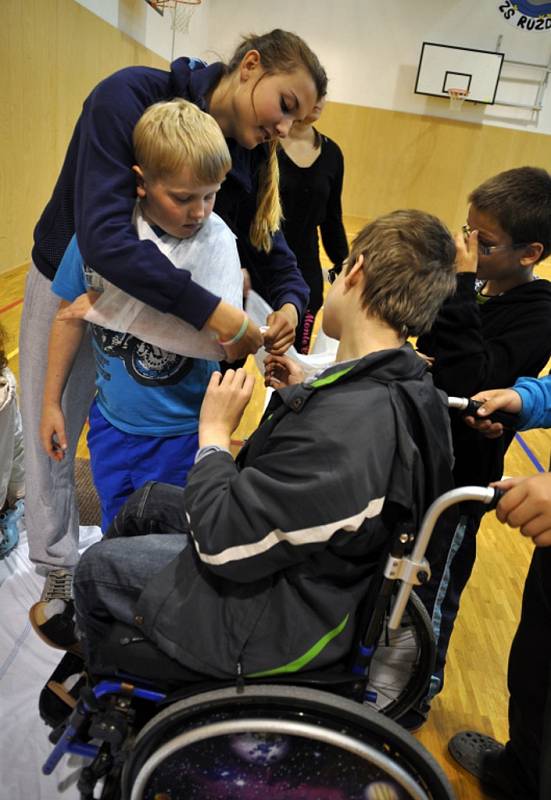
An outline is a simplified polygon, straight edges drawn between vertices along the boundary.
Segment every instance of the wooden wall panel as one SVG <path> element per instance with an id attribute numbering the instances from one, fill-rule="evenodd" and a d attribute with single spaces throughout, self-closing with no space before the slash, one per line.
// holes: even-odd
<path id="1" fill-rule="evenodd" d="M 0 161 L 0 272 L 29 260 L 33 227 L 52 190 L 56 178 L 84 98 L 98 81 L 120 67 L 136 64 L 166 67 L 165 61 L 71 0 L 29 0 L 0 4 L 0 66 L 1 70 Z M 346 163 L 344 210 L 347 215 L 368 218 L 399 207 L 417 207 L 434 212 L 455 229 L 464 221 L 467 193 L 489 175 L 510 167 L 528 163 L 551 167 L 551 136 L 444 119 L 329 102 L 319 127 L 342 146 Z"/>
<path id="2" fill-rule="evenodd" d="M 551 136 L 444 119 L 337 103 L 327 103 L 319 128 L 341 145 L 345 159 L 345 180 L 343 203 L 346 214 L 370 219 L 382 213 L 402 207 L 419 208 L 436 214 L 454 229 L 464 222 L 468 193 L 488 177 L 502 170 L 527 164 L 551 169 Z"/>
<path id="3" fill-rule="evenodd" d="M 166 67 L 167 62 L 94 15 L 72 0 L 26 0 L 22 2 L 2 2 L 0 11 L 0 93 L 2 112 L 0 116 L 0 221 L 0 272 L 26 262 L 30 257 L 33 228 L 51 193 L 84 99 L 97 82 L 119 68 L 135 64 Z"/>

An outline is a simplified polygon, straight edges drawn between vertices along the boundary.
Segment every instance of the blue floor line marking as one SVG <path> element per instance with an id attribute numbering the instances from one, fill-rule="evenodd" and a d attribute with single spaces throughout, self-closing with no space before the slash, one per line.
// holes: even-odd
<path id="1" fill-rule="evenodd" d="M 2 680 L 18 654 L 31 629 L 31 625 L 29 621 L 27 621 L 22 632 L 14 643 L 11 650 L 0 667 L 0 681 Z"/>
<path id="2" fill-rule="evenodd" d="M 539 472 L 546 472 L 545 468 L 541 464 L 532 451 L 528 445 L 519 433 L 515 433 L 515 438 L 518 442 L 524 451 L 535 467 Z"/>

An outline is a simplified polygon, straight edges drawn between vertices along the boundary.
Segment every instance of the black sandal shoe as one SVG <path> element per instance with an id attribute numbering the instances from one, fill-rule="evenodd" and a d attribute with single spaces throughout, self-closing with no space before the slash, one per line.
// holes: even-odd
<path id="1" fill-rule="evenodd" d="M 454 735 L 448 742 L 448 749 L 453 758 L 465 769 L 480 780 L 485 780 L 486 772 L 483 767 L 484 763 L 488 754 L 496 754 L 504 751 L 504 746 L 491 737 L 474 731 L 464 731 Z"/>
<path id="2" fill-rule="evenodd" d="M 505 747 L 493 738 L 475 731 L 463 731 L 453 736 L 448 743 L 448 750 L 451 756 L 465 769 L 471 774 L 480 780 L 485 792 L 496 800 L 516 800 L 526 797 L 525 793 L 517 791 L 513 780 L 509 781 L 504 768 L 504 762 L 502 757 L 505 752 Z"/>

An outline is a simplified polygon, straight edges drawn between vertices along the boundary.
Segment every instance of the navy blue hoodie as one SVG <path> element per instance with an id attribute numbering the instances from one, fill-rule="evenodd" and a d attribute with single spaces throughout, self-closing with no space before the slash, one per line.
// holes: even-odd
<path id="1" fill-rule="evenodd" d="M 176 269 L 151 241 L 139 241 L 131 221 L 136 195 L 132 141 L 133 128 L 145 109 L 153 103 L 178 97 L 189 100 L 207 112 L 207 97 L 222 77 L 224 66 L 220 62 L 207 66 L 197 60 L 179 57 L 171 66 L 170 72 L 144 67 L 131 67 L 118 71 L 98 84 L 86 100 L 72 137 L 54 192 L 35 229 L 34 235 L 33 262 L 45 276 L 52 279 L 71 237 L 75 231 L 84 260 L 104 277 L 133 296 L 163 312 L 170 312 L 200 329 L 218 304 L 220 299 L 192 281 L 189 271 Z M 234 140 L 227 139 L 233 165 L 217 196 L 216 211 L 236 234 L 242 265 L 250 271 L 254 288 L 276 309 L 287 302 L 293 303 L 301 315 L 308 299 L 308 290 L 296 266 L 296 260 L 280 232 L 275 235 L 271 253 L 258 252 L 249 242 L 248 230 L 255 213 L 259 169 L 267 159 L 267 148 L 262 145 L 248 151 Z"/>

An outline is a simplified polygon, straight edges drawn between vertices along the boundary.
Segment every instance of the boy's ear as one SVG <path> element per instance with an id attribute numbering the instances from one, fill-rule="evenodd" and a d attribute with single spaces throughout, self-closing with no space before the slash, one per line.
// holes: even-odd
<path id="1" fill-rule="evenodd" d="M 134 165 L 131 170 L 135 173 L 136 179 L 136 190 L 138 197 L 142 198 L 142 199 L 146 197 L 145 179 L 141 167 L 138 165 Z"/>
<path id="2" fill-rule="evenodd" d="M 543 243 L 535 242 L 526 246 L 524 253 L 520 260 L 520 264 L 524 267 L 533 267 L 540 259 L 544 250 Z"/>
<path id="3" fill-rule="evenodd" d="M 364 255 L 360 254 L 354 263 L 349 269 L 345 276 L 345 285 L 348 289 L 355 285 L 363 278 L 363 273 Z"/>

